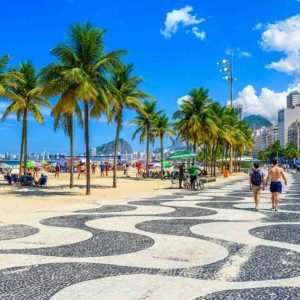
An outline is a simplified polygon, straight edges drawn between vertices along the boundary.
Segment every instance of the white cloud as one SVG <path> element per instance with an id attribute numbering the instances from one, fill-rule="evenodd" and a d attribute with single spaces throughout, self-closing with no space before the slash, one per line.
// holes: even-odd
<path id="1" fill-rule="evenodd" d="M 267 51 L 275 51 L 284 53 L 284 57 L 278 61 L 272 62 L 267 66 L 267 68 L 276 70 L 291 75 L 295 76 L 296 80 L 300 78 L 300 58 L 299 54 L 300 46 L 300 14 L 297 15 L 282 21 L 275 23 L 267 25 L 266 30 L 262 33 L 262 37 L 261 44 L 262 48 Z"/>
<path id="2" fill-rule="evenodd" d="M 300 83 L 299 85 L 281 92 L 275 92 L 268 88 L 262 88 L 262 89 L 259 95 L 252 85 L 246 86 L 243 90 L 239 92 L 238 97 L 234 102 L 234 103 L 239 105 L 243 105 L 243 111 L 246 116 L 256 114 L 261 115 L 266 118 L 273 122 L 277 122 L 278 110 L 282 109 L 286 107 L 286 98 L 289 93 L 293 90 L 300 90 Z"/>
<path id="3" fill-rule="evenodd" d="M 260 22 L 256 24 L 252 29 L 255 31 L 263 29 L 263 25 L 264 27 L 263 23 Z"/>
<path id="4" fill-rule="evenodd" d="M 199 27 L 195 25 L 197 25 L 204 22 L 205 20 L 204 18 L 198 19 L 197 16 L 192 14 L 194 8 L 190 6 L 186 6 L 178 10 L 175 9 L 170 12 L 167 13 L 165 22 L 164 23 L 165 27 L 162 31 L 161 29 L 161 33 L 165 38 L 169 38 L 173 36 L 177 31 L 180 27 L 192 27 L 192 32 L 196 37 L 202 39 L 200 40 L 205 40 L 206 35 L 204 31 L 200 31 Z"/>
<path id="5" fill-rule="evenodd" d="M 246 51 L 242 51 L 239 53 L 239 57 L 245 58 L 249 58 L 253 56 L 252 55 L 250 52 Z"/>
<path id="6" fill-rule="evenodd" d="M 188 95 L 186 95 L 177 99 L 177 105 L 180 106 L 183 102 L 184 100 L 188 101 L 192 98 Z"/>
<path id="7" fill-rule="evenodd" d="M 206 33 L 204 31 L 200 31 L 198 27 L 194 27 L 193 26 L 192 31 L 196 37 L 202 40 L 204 40 L 206 37 Z"/>

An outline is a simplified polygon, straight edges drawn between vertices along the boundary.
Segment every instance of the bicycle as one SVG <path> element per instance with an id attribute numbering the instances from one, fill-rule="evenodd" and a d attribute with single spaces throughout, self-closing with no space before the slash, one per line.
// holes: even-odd
<path id="1" fill-rule="evenodd" d="M 136 178 L 139 179 L 143 178 L 143 172 L 140 170 L 138 170 L 136 174 Z"/>
<path id="2" fill-rule="evenodd" d="M 198 179 L 194 181 L 194 186 L 193 190 L 197 191 L 200 190 L 204 190 L 204 184 L 201 179 Z M 184 182 L 184 187 L 189 190 L 191 190 L 191 185 L 190 178 L 191 177 L 187 176 Z"/>
<path id="3" fill-rule="evenodd" d="M 136 178 L 139 179 L 143 179 L 141 178 L 145 179 L 150 177 L 149 176 L 148 177 L 147 172 L 144 172 L 140 170 L 136 173 Z"/>

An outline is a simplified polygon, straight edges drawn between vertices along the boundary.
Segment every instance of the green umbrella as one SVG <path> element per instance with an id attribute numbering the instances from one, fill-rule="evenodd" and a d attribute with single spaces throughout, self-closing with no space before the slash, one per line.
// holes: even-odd
<path id="1" fill-rule="evenodd" d="M 27 164 L 27 168 L 32 169 L 37 168 L 35 167 L 40 168 L 41 166 L 41 164 L 37 162 L 32 161 L 28 161 Z"/>
<path id="2" fill-rule="evenodd" d="M 171 163 L 167 161 L 163 161 L 163 168 L 168 168 L 172 167 L 172 164 Z"/>
<path id="3" fill-rule="evenodd" d="M 185 159 L 196 158 L 198 155 L 195 153 L 191 153 L 190 151 L 186 150 L 180 150 L 182 151 L 177 151 L 168 157 L 168 160 L 178 160 Z"/>
<path id="4" fill-rule="evenodd" d="M 0 163 L 0 169 L 7 169 L 11 167 L 11 166 L 5 163 Z"/>

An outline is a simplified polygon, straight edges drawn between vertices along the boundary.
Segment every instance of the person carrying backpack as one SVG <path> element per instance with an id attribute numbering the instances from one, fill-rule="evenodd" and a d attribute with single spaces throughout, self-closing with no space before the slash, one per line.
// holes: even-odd
<path id="1" fill-rule="evenodd" d="M 260 167 L 258 163 L 254 163 L 254 169 L 250 172 L 249 176 L 249 180 L 250 190 L 254 191 L 253 192 L 255 204 L 255 210 L 259 211 L 259 206 L 261 191 L 261 189 L 265 190 L 265 185 L 264 174 L 260 169 Z"/>

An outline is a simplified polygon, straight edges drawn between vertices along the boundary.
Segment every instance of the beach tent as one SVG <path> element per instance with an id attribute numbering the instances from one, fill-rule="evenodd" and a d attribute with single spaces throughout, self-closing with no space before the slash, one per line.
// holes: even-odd
<path id="1" fill-rule="evenodd" d="M 238 156 L 237 161 L 246 162 L 248 162 L 253 163 L 258 162 L 258 163 L 262 161 L 260 160 L 259 159 L 247 156 L 244 156 L 240 158 Z M 222 162 L 222 160 L 223 159 L 219 159 L 219 160 L 216 161 L 218 162 Z M 231 160 L 230 159 L 228 156 L 227 161 Z M 225 158 L 223 161 L 225 162 L 226 160 Z"/>
<path id="2" fill-rule="evenodd" d="M 168 157 L 168 160 L 179 160 L 195 158 L 198 156 L 196 153 L 191 153 L 190 151 L 186 150 L 180 150 L 182 151 L 177 151 Z"/>

